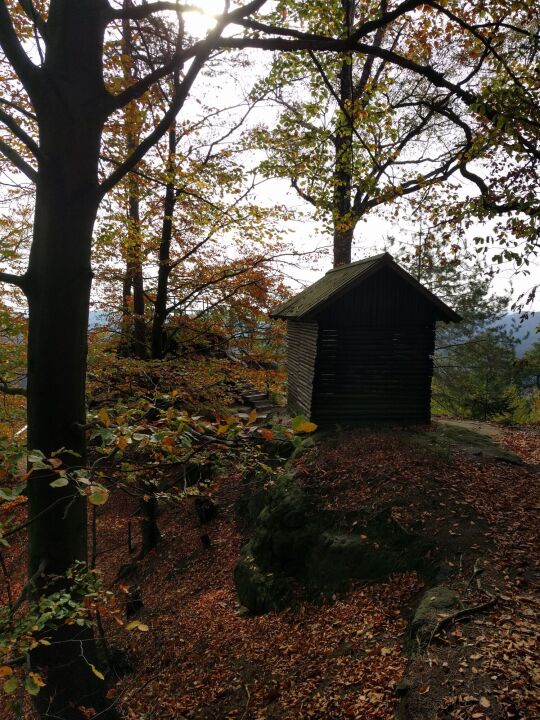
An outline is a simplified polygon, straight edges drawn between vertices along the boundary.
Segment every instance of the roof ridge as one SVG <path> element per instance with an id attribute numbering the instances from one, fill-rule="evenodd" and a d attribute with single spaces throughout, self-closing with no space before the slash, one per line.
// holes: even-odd
<path id="1" fill-rule="evenodd" d="M 389 253 L 385 251 L 385 252 L 350 263 L 344 264 L 334 268 L 332 268 L 325 273 L 325 275 L 347 269 L 352 266 L 356 266 L 360 265 L 364 263 L 371 262 L 381 259 L 386 256 L 393 260 L 393 257 Z"/>

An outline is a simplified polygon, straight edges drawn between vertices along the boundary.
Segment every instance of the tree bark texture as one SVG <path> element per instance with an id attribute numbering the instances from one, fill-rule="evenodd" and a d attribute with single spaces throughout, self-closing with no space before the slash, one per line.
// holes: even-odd
<path id="1" fill-rule="evenodd" d="M 334 237 L 334 267 L 351 262 L 351 252 L 354 229 L 352 206 L 353 146 L 353 114 L 354 110 L 353 61 L 351 53 L 345 53 L 342 58 L 339 77 L 339 95 L 340 107 L 338 114 L 334 140 L 335 156 L 333 179 L 333 215 Z M 342 0 L 344 16 L 344 28 L 346 36 L 350 36 L 353 20 L 353 3 L 348 0 Z"/>
<path id="2" fill-rule="evenodd" d="M 159 250 L 159 262 L 157 288 L 152 327 L 152 357 L 159 360 L 164 356 L 166 349 L 164 342 L 164 327 L 167 316 L 168 288 L 169 277 L 172 269 L 170 252 L 173 227 L 173 218 L 176 201 L 176 193 L 174 181 L 174 174 L 177 140 L 175 124 L 169 129 L 168 138 L 169 143 L 168 154 L 167 181 L 163 209 L 163 216 L 161 238 Z"/>
<path id="3" fill-rule="evenodd" d="M 86 422 L 85 389 L 89 303 L 92 277 L 91 248 L 93 228 L 99 203 L 97 176 L 99 151 L 107 97 L 102 78 L 102 47 L 105 24 L 103 4 L 92 0 L 57 1 L 50 4 L 43 88 L 35 102 L 40 130 L 40 146 L 33 240 L 24 287 L 29 303 L 28 370 L 28 448 L 41 450 L 46 456 L 63 449 L 77 454 L 60 453 L 65 467 L 85 466 L 86 446 L 84 427 Z M 104 683 L 93 674 L 88 663 L 95 663 L 95 647 L 90 630 L 66 625 L 51 633 L 51 646 L 41 646 L 31 657 L 32 666 L 43 673 L 46 683 L 34 701 L 41 716 L 78 720 L 84 717 L 78 706 L 93 707 L 102 711 L 104 718 L 117 717 L 105 698 Z M 87 502 L 72 480 L 63 488 L 51 488 L 52 472 L 41 471 L 32 474 L 28 480 L 29 536 L 29 576 L 45 562 L 47 574 L 63 575 L 75 561 L 87 560 Z"/>

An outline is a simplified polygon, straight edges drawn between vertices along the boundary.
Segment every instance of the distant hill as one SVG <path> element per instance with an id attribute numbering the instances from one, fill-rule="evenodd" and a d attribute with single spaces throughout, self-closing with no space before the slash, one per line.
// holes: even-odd
<path id="1" fill-rule="evenodd" d="M 534 313 L 529 313 L 529 317 L 521 322 L 519 313 L 515 313 L 507 315 L 501 319 L 500 323 L 510 332 L 514 334 L 521 341 L 516 350 L 517 356 L 522 356 L 538 340 L 540 340 L 540 332 L 535 332 L 537 326 L 540 325 L 540 309 Z"/>

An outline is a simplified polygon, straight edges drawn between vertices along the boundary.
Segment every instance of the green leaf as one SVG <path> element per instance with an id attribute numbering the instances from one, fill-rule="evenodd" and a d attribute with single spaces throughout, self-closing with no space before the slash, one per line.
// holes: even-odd
<path id="1" fill-rule="evenodd" d="M 37 695 L 40 690 L 40 686 L 31 675 L 26 678 L 25 683 L 25 688 L 28 693 L 33 696 Z"/>
<path id="2" fill-rule="evenodd" d="M 5 693 L 9 694 L 15 691 L 19 685 L 19 681 L 17 677 L 15 676 L 11 676 L 3 685 L 3 689 Z"/>
<path id="3" fill-rule="evenodd" d="M 37 450 L 33 450 L 31 451 L 30 451 L 27 458 L 29 463 L 37 463 L 42 461 L 46 459 L 44 455 L 41 451 Z"/>
<path id="4" fill-rule="evenodd" d="M 104 490 L 97 490 L 93 492 L 89 495 L 88 499 L 91 504 L 96 505 L 102 505 L 106 503 L 108 499 L 109 495 L 108 490 L 102 489 Z"/>
<path id="5" fill-rule="evenodd" d="M 12 488 L 0 488 L 0 498 L 9 501 L 19 496 L 26 486 L 26 484 L 20 484 Z"/>
<path id="6" fill-rule="evenodd" d="M 67 486 L 69 482 L 67 478 L 65 477 L 60 477 L 50 483 L 51 488 L 52 487 L 62 487 Z"/>
<path id="7" fill-rule="evenodd" d="M 302 425 L 306 420 L 306 418 L 302 415 L 298 415 L 292 419 L 292 424 L 293 430 L 297 431 L 298 427 Z"/>

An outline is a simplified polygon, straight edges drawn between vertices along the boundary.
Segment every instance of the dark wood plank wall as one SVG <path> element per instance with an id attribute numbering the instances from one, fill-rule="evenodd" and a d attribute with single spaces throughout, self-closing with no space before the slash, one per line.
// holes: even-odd
<path id="1" fill-rule="evenodd" d="M 360 287 L 337 300 L 319 316 L 319 330 L 312 410 L 312 419 L 318 423 L 343 422 L 428 422 L 430 417 L 431 383 L 435 334 L 435 309 L 424 297 L 394 273 L 383 269 L 363 283 Z"/>
<path id="2" fill-rule="evenodd" d="M 314 375 L 317 349 L 318 327 L 317 322 L 307 322 L 287 321 L 287 361 L 288 383 L 288 404 L 291 409 L 304 415 L 309 418 L 311 414 Z"/>

